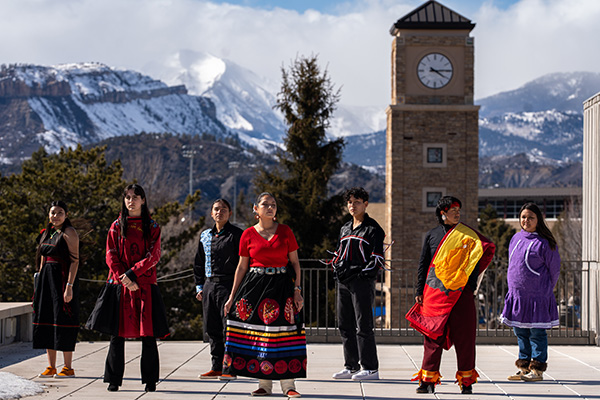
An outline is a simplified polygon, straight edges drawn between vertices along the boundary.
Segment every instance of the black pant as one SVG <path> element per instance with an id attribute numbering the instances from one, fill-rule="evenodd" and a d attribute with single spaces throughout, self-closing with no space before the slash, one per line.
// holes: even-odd
<path id="1" fill-rule="evenodd" d="M 203 308 L 204 330 L 208 334 L 211 350 L 212 370 L 217 371 L 221 371 L 223 366 L 224 346 L 226 330 L 226 323 L 227 317 L 224 311 L 224 306 L 228 299 L 232 289 L 233 281 L 228 281 L 216 283 L 210 277 L 206 282 L 203 289 Z"/>
<path id="2" fill-rule="evenodd" d="M 378 370 L 378 360 L 374 332 L 373 308 L 375 301 L 375 281 L 371 279 L 365 279 L 357 277 L 345 283 L 338 282 L 337 289 L 337 308 L 338 324 L 343 344 L 345 367 L 351 370 L 359 370 L 359 362 L 364 370 Z"/>
<path id="3" fill-rule="evenodd" d="M 125 355 L 124 346 L 125 338 L 117 336 L 111 336 L 110 345 L 105 364 L 104 382 L 120 386 L 122 385 L 125 366 Z M 159 379 L 159 355 L 155 337 L 142 337 L 142 348 L 140 364 L 142 383 L 156 383 Z"/>

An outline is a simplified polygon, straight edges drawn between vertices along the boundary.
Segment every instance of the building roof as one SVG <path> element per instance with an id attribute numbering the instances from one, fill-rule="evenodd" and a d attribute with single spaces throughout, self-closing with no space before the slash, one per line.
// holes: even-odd
<path id="1" fill-rule="evenodd" d="M 391 26 L 390 31 L 391 36 L 397 36 L 398 30 L 405 29 L 450 29 L 471 30 L 476 26 L 470 20 L 457 13 L 434 0 L 430 0 L 408 14 L 402 17 Z"/>
<path id="2" fill-rule="evenodd" d="M 558 198 L 581 197 L 582 193 L 582 187 L 550 187 L 548 188 L 496 188 L 486 189 L 480 188 L 478 191 L 479 199 L 502 198 L 514 198 L 518 199 L 529 198 Z"/>

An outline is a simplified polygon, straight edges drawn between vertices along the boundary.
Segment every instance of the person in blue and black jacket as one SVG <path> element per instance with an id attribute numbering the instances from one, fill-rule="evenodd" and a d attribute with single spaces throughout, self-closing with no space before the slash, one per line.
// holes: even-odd
<path id="1" fill-rule="evenodd" d="M 239 248 L 240 240 L 243 230 L 233 225 L 229 222 L 232 212 L 229 202 L 224 199 L 216 199 L 211 206 L 211 216 L 216 223 L 213 227 L 202 232 L 200 238 L 194 264 L 194 273 L 196 284 L 196 299 L 203 302 L 204 331 L 208 334 L 211 348 L 212 367 L 209 371 L 198 376 L 202 379 L 218 378 L 223 379 L 235 379 L 234 375 L 222 375 L 226 321 L 226 315 L 224 311 L 224 306 L 230 295 L 239 258 Z"/>

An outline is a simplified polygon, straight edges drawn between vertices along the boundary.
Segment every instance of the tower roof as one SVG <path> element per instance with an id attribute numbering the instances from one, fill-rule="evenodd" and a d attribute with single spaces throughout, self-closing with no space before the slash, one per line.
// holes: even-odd
<path id="1" fill-rule="evenodd" d="M 434 0 L 430 0 L 411 12 L 404 16 L 394 23 L 390 29 L 390 34 L 395 36 L 400 29 L 458 29 L 462 30 L 466 29 L 471 30 L 476 26 L 470 20 L 457 13 Z"/>

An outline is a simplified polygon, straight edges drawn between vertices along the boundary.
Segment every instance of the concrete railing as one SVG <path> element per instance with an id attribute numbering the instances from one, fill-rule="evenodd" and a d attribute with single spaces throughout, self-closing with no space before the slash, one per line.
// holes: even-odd
<path id="1" fill-rule="evenodd" d="M 8 344 L 17 341 L 32 341 L 33 331 L 32 323 L 33 315 L 33 310 L 31 302 L 0 302 L 0 345 Z"/>

